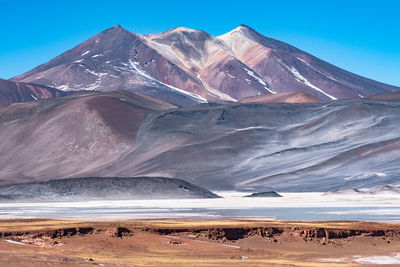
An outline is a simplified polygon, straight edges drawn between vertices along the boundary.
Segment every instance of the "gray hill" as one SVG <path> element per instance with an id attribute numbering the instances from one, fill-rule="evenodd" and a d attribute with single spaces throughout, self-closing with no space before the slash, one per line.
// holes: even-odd
<path id="1" fill-rule="evenodd" d="M 273 191 L 269 191 L 267 192 L 261 192 L 253 193 L 249 195 L 244 196 L 246 197 L 281 197 L 283 196 Z"/>
<path id="2" fill-rule="evenodd" d="M 127 178 L 115 177 L 88 177 L 84 178 L 80 178 L 58 179 L 40 182 L 34 182 L 0 187 L 0 200 L 38 200 L 53 201 L 76 200 L 93 200 L 97 199 L 112 200 L 145 199 L 174 199 L 197 198 L 218 198 L 218 196 L 209 191 L 179 179 L 156 177 L 131 177 Z"/>

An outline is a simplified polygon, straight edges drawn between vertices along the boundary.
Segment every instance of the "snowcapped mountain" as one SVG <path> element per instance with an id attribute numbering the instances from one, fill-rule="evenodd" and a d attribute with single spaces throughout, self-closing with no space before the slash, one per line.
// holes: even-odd
<path id="1" fill-rule="evenodd" d="M 141 92 L 150 95 L 154 95 L 171 103 L 185 106 L 207 101 L 199 93 L 202 89 L 199 81 L 188 74 L 178 66 L 164 58 L 147 44 L 147 40 L 142 36 L 128 32 L 118 25 L 104 31 L 72 49 L 67 51 L 48 62 L 28 72 L 13 79 L 15 81 L 32 81 L 33 83 L 51 86 L 60 90 L 68 91 L 89 90 L 109 91 L 121 89 L 129 91 Z M 178 88 L 186 88 L 184 90 Z"/>
<path id="2" fill-rule="evenodd" d="M 309 93 L 320 99 L 328 100 L 360 98 L 381 93 L 386 93 L 400 90 L 400 88 L 377 82 L 351 73 L 334 66 L 288 44 L 264 36 L 247 26 L 242 25 L 228 33 L 217 38 L 226 44 L 231 50 L 234 56 L 247 65 L 265 81 L 269 83 L 275 91 L 281 93 L 297 91 L 301 91 Z"/>
<path id="3" fill-rule="evenodd" d="M 248 97 L 302 91 L 322 100 L 333 100 L 345 98 L 360 98 L 373 95 L 400 91 L 400 88 L 384 84 L 358 76 L 338 68 L 288 44 L 263 36 L 247 26 L 242 25 L 230 32 L 218 37 L 214 37 L 204 31 L 178 27 L 159 34 L 149 34 L 144 36 L 130 32 L 117 25 L 99 34 L 48 62 L 12 79 L 13 81 L 26 82 L 49 86 L 65 91 L 88 90 L 110 91 L 119 89 L 146 94 L 179 106 L 190 106 L 198 103 L 211 102 L 235 102 Z"/>

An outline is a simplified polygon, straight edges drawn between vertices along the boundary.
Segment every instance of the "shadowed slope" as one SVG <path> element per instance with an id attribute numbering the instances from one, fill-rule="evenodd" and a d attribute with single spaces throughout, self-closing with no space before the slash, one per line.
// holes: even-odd
<path id="1" fill-rule="evenodd" d="M 40 99 L 54 98 L 64 96 L 68 94 L 68 93 L 50 87 L 39 85 L 26 83 L 14 82 L 8 80 L 0 79 L 0 104 L 7 104 L 32 101 Z"/>
<path id="2" fill-rule="evenodd" d="M 78 94 L 49 101 L 40 101 L 0 107 L 0 133 L 2 137 L 0 148 L 5 152 L 0 154 L 1 169 L 0 174 L 2 178 L 1 183 L 6 184 L 32 180 L 59 177 L 75 176 L 89 170 L 95 170 L 106 163 L 113 162 L 124 153 L 134 146 L 138 129 L 143 119 L 151 112 L 175 107 L 167 103 L 144 96 L 121 92 L 100 94 L 94 93 Z"/>
<path id="3" fill-rule="evenodd" d="M 258 191 L 321 191 L 356 187 L 372 187 L 377 185 L 398 183 L 400 155 L 400 135 L 398 130 L 400 119 L 400 102 L 392 102 L 361 100 L 357 101 L 337 101 L 329 103 L 291 104 L 278 103 L 205 106 L 194 109 L 180 109 L 158 115 L 149 116 L 143 123 L 138 135 L 139 144 L 115 165 L 109 175 L 161 175 L 169 177 L 181 177 L 190 182 L 197 184 L 206 184 L 208 189 L 242 189 Z"/>
<path id="4" fill-rule="evenodd" d="M 218 196 L 205 189 L 198 187 L 181 180 L 168 178 L 156 177 L 133 177 L 129 178 L 113 177 L 87 177 L 81 178 L 61 179 L 6 186 L 0 187 L 0 196 L 8 198 L 12 200 L 35 200 L 56 201 L 79 200 L 103 200 L 110 199 L 114 200 L 143 199 L 171 199 L 194 198 L 217 198 Z"/>
<path id="5" fill-rule="evenodd" d="M 211 190 L 290 191 L 324 191 L 398 184 L 400 157 L 400 102 L 367 99 L 297 104 L 280 103 L 206 104 L 191 108 L 170 109 L 171 105 L 141 95 L 119 92 L 96 94 L 79 94 L 62 98 L 0 107 L 0 150 L 6 152 L 0 154 L 2 184 L 67 177 L 103 176 L 112 177 L 132 177 L 137 176 L 178 178 Z"/>

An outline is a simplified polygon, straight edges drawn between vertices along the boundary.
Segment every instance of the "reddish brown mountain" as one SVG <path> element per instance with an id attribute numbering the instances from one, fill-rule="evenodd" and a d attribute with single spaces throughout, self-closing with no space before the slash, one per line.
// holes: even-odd
<path id="1" fill-rule="evenodd" d="M 15 82 L 7 80 L 0 79 L 0 104 L 8 104 L 20 102 L 25 102 L 32 101 L 40 99 L 53 98 L 63 96 L 68 93 L 49 87 L 40 85 L 25 83 Z"/>
<path id="2" fill-rule="evenodd" d="M 116 92 L 98 93 L 90 92 L 75 94 L 43 102 L 38 101 L 0 106 L 0 129 L 1 135 L 0 150 L 5 152 L 0 154 L 0 184 L 9 184 L 48 178 L 59 178 L 83 174 L 92 169 L 114 161 L 135 146 L 139 127 L 146 116 L 151 113 L 176 107 L 151 97 L 120 91 Z"/>
<path id="3" fill-rule="evenodd" d="M 247 97 L 292 92 L 305 92 L 321 100 L 329 100 L 359 98 L 400 91 L 399 87 L 383 84 L 351 73 L 334 66 L 288 44 L 263 36 L 244 24 L 230 32 L 216 38 L 203 31 L 178 27 L 159 34 L 151 34 L 144 36 L 130 32 L 118 26 L 108 29 L 46 63 L 26 73 L 12 79 L 13 81 L 28 82 L 49 86 L 65 91 L 90 90 L 108 91 L 119 89 L 146 94 L 179 106 L 190 106 L 205 102 L 235 102 Z"/>
<path id="4" fill-rule="evenodd" d="M 313 56 L 295 47 L 277 40 L 263 36 L 247 26 L 242 25 L 226 34 L 217 38 L 230 48 L 234 56 L 246 64 L 275 90 L 280 93 L 298 91 L 304 91 L 320 99 L 326 100 L 330 100 L 354 98 L 362 98 L 366 96 L 391 92 L 400 91 L 399 87 L 391 86 L 368 79 L 343 70 Z"/>
<path id="5" fill-rule="evenodd" d="M 239 101 L 242 103 L 265 103 L 270 102 L 291 103 L 306 103 L 319 102 L 320 100 L 312 95 L 302 92 L 291 92 L 289 93 L 283 93 L 267 95 L 255 96 L 244 98 Z"/>

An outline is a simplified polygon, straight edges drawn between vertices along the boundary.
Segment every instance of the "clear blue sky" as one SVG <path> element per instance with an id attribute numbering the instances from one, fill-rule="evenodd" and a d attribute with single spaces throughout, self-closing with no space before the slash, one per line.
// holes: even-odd
<path id="1" fill-rule="evenodd" d="M 0 46 L 0 78 L 10 78 L 45 62 L 107 28 L 119 24 L 128 30 L 142 34 L 160 32 L 176 26 L 181 26 L 204 30 L 213 35 L 219 35 L 229 31 L 241 24 L 246 24 L 264 35 L 286 42 L 347 70 L 363 76 L 394 85 L 400 86 L 400 1 L 390 0 L 368 1 L 347 0 L 271 1 L 243 1 L 207 1 L 175 1 L 171 0 L 159 1 L 138 1 L 50 0 L 32 1 L 24 0 L 0 0 L 1 41 Z"/>

